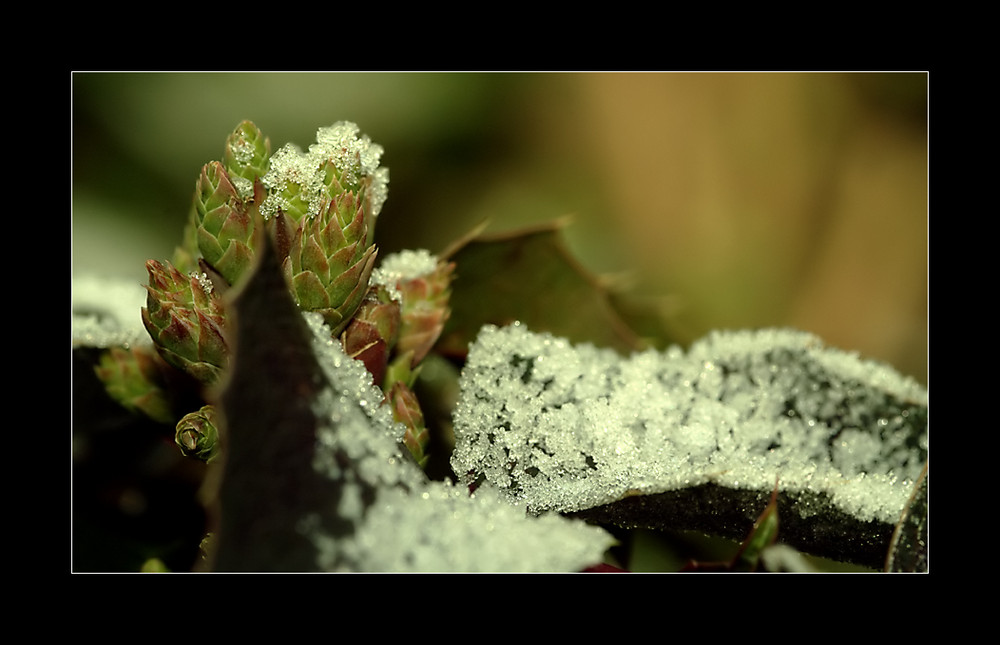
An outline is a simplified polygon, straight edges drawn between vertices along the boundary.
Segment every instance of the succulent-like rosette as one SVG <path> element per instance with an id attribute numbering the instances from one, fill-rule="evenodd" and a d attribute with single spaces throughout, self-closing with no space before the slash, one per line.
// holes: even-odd
<path id="1" fill-rule="evenodd" d="M 327 202 L 317 217 L 304 218 L 295 232 L 283 268 L 295 300 L 302 309 L 321 313 L 335 336 L 339 335 L 356 312 L 366 294 L 376 255 L 375 245 L 367 245 L 364 208 L 355 207 L 353 219 L 344 226 L 338 216 L 345 208 L 345 203 L 353 203 L 353 194 L 347 193 L 340 198 Z"/>
<path id="2" fill-rule="evenodd" d="M 222 163 L 216 161 L 205 165 L 197 182 L 196 186 L 192 217 L 198 249 L 205 262 L 230 285 L 234 285 L 249 267 L 253 259 L 255 200 L 253 194 L 246 198 L 242 198 Z M 263 199 L 263 185 L 258 185 L 257 190 L 257 199 Z"/>
<path id="3" fill-rule="evenodd" d="M 317 132 L 317 142 L 305 153 L 292 144 L 281 147 L 269 160 L 269 172 L 260 180 L 268 195 L 259 204 L 260 213 L 267 220 L 279 252 L 284 257 L 283 268 L 297 304 L 304 310 L 320 312 L 336 336 L 343 331 L 361 303 L 367 291 L 376 253 L 373 240 L 375 218 L 386 196 L 387 170 L 377 167 L 383 149 L 359 134 L 357 126 L 346 121 Z"/>
<path id="4" fill-rule="evenodd" d="M 133 346 L 129 348 L 111 347 L 103 352 L 98 363 L 94 368 L 95 373 L 104 386 L 110 397 L 129 410 L 139 412 L 158 422 L 166 423 L 172 420 L 171 396 L 167 385 L 164 371 L 172 369 L 164 364 L 150 346 Z"/>
<path id="5" fill-rule="evenodd" d="M 141 311 L 143 323 L 161 356 L 174 367 L 185 371 L 203 383 L 210 384 L 216 381 L 228 362 L 228 346 L 224 335 L 225 319 L 222 302 L 214 292 L 212 283 L 202 274 L 185 275 L 169 264 L 151 260 L 146 263 L 149 279 L 147 290 L 147 305 Z"/>
<path id="6" fill-rule="evenodd" d="M 383 286 L 371 286 L 360 307 L 341 336 L 342 344 L 347 355 L 363 362 L 373 377 L 374 384 L 381 386 L 385 378 L 390 353 L 397 340 L 400 321 L 399 303 L 391 298 L 390 294 Z"/>
<path id="7" fill-rule="evenodd" d="M 221 453 L 215 407 L 211 405 L 205 405 L 196 412 L 186 414 L 175 426 L 175 441 L 184 455 L 210 462 Z"/>

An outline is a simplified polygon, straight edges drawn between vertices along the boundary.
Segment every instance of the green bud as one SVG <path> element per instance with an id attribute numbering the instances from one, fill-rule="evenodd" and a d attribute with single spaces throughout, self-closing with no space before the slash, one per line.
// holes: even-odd
<path id="1" fill-rule="evenodd" d="M 403 442 L 420 466 L 424 467 L 428 458 L 426 451 L 429 441 L 429 434 L 424 424 L 423 414 L 416 396 L 410 388 L 398 380 L 392 387 L 387 397 L 391 404 L 394 420 L 406 426 Z"/>
<path id="2" fill-rule="evenodd" d="M 269 159 L 269 171 L 260 179 L 267 196 L 259 202 L 259 209 L 271 232 L 280 256 L 284 258 L 283 269 L 296 302 L 303 310 L 320 312 L 336 336 L 347 326 L 366 294 L 376 254 L 373 242 L 375 218 L 387 194 L 388 171 L 378 167 L 382 148 L 360 134 L 357 126 L 347 121 L 317 131 L 317 141 L 304 153 L 294 145 L 283 146 Z"/>
<path id="3" fill-rule="evenodd" d="M 376 254 L 376 246 L 366 244 L 364 209 L 357 208 L 351 221 L 343 226 L 339 216 L 345 202 L 351 201 L 349 194 L 341 200 L 332 200 L 326 203 L 317 217 L 303 218 L 291 242 L 288 257 L 284 260 L 283 269 L 296 302 L 303 310 L 320 312 L 336 337 L 344 330 L 357 310 L 367 292 Z"/>
<path id="4" fill-rule="evenodd" d="M 243 199 L 248 199 L 253 196 L 253 186 L 255 182 L 265 176 L 269 169 L 270 149 L 270 142 L 251 120 L 241 122 L 226 140 L 223 162 L 232 182 Z"/>
<path id="5" fill-rule="evenodd" d="M 94 367 L 95 373 L 104 386 L 110 397 L 128 410 L 141 413 L 158 422 L 168 423 L 174 418 L 171 406 L 171 399 L 165 386 L 164 369 L 172 369 L 164 365 L 152 348 L 142 347 L 123 348 L 119 347 L 112 347 L 102 352 L 98 364 Z"/>
<path id="6" fill-rule="evenodd" d="M 396 286 L 402 297 L 402 320 L 397 350 L 399 354 L 412 353 L 413 365 L 420 363 L 437 341 L 450 314 L 449 302 L 450 294 L 450 285 L 454 268 L 454 263 L 438 262 L 433 271 L 416 277 L 399 279 Z"/>
<path id="7" fill-rule="evenodd" d="M 229 285 L 233 285 L 251 265 L 253 258 L 254 210 L 255 196 L 252 184 L 248 196 L 242 198 L 223 165 L 218 162 L 211 162 L 203 167 L 196 186 L 192 217 L 196 233 L 197 246 L 206 263 L 225 279 Z M 262 185 L 258 196 L 263 197 Z"/>
<path id="8" fill-rule="evenodd" d="M 353 195 L 353 204 L 342 203 L 340 222 L 345 226 L 353 219 L 356 207 L 364 211 L 364 241 L 366 246 L 372 244 L 376 219 L 387 196 L 388 170 L 378 166 L 383 148 L 361 134 L 358 126 L 349 122 L 340 122 L 317 130 L 317 140 L 306 153 L 290 143 L 282 147 L 269 159 L 269 172 L 261 179 L 268 192 L 267 197 L 260 205 L 261 214 L 269 220 L 281 213 L 295 222 L 316 214 L 329 202 L 347 194 Z"/>
<path id="9" fill-rule="evenodd" d="M 215 408 L 211 405 L 205 405 L 198 411 L 186 415 L 176 424 L 175 441 L 184 455 L 188 457 L 194 457 L 210 463 L 220 454 L 219 436 Z"/>
<path id="10" fill-rule="evenodd" d="M 222 304 L 218 296 L 214 295 L 212 283 L 203 275 L 184 275 L 171 265 L 149 260 L 146 265 L 149 276 L 147 291 L 147 305 L 141 312 L 143 323 L 161 356 L 171 365 L 187 372 L 203 383 L 215 383 L 228 361 L 228 348 L 224 335 L 225 319 Z"/>

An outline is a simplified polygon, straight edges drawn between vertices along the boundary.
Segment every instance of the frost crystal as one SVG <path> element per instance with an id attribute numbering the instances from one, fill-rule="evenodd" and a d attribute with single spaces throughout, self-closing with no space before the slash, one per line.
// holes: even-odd
<path id="1" fill-rule="evenodd" d="M 305 530 L 319 551 L 319 569 L 335 571 L 576 571 L 601 561 L 604 552 L 614 541 L 606 531 L 556 516 L 535 518 L 488 491 L 471 497 L 466 489 L 427 480 L 423 472 L 404 453 L 399 442 L 405 427 L 394 422 L 380 390 L 371 384 L 371 378 L 362 363 L 347 356 L 317 313 L 304 314 L 314 333 L 313 349 L 331 386 L 323 393 L 314 408 L 320 424 L 314 469 L 341 484 L 342 492 L 330 514 L 352 527 L 348 535 L 334 535 L 322 530 L 319 518 L 305 518 Z"/>
<path id="2" fill-rule="evenodd" d="M 382 284 L 394 283 L 401 279 L 413 279 L 435 272 L 439 259 L 428 251 L 423 249 L 416 250 L 405 250 L 386 256 L 382 261 L 376 272 L 383 280 Z"/>
<path id="3" fill-rule="evenodd" d="M 206 294 L 211 294 L 214 288 L 214 284 L 205 272 L 191 271 L 188 276 L 198 281 L 200 287 L 204 290 Z"/>
<path id="4" fill-rule="evenodd" d="M 397 285 L 400 280 L 410 280 L 433 273 L 437 269 L 438 258 L 425 249 L 405 250 L 386 256 L 372 274 L 372 284 L 383 286 L 388 290 L 392 298 L 398 301 L 402 298 L 397 289 Z"/>
<path id="5" fill-rule="evenodd" d="M 229 147 L 235 161 L 241 164 L 248 164 L 252 162 L 256 153 L 256 147 L 253 142 L 242 136 L 235 138 Z"/>
<path id="6" fill-rule="evenodd" d="M 371 180 L 367 192 L 372 217 L 377 216 L 388 194 L 388 169 L 378 167 L 384 149 L 364 135 L 359 136 L 359 126 L 350 122 L 338 122 L 332 126 L 320 128 L 317 133 L 317 143 L 311 145 L 306 154 L 293 144 L 287 144 L 275 152 L 270 159 L 270 170 L 261 180 L 270 193 L 260 208 L 262 215 L 270 218 L 280 209 L 288 208 L 279 195 L 290 184 L 297 185 L 303 198 L 307 203 L 310 213 L 318 213 L 324 198 L 324 179 L 323 164 L 330 160 L 341 175 L 341 183 L 352 190 L 358 188 L 364 180 Z"/>
<path id="7" fill-rule="evenodd" d="M 252 181 L 238 175 L 230 175 L 230 180 L 236 190 L 238 195 L 241 199 L 248 200 L 252 198 L 254 193 L 254 185 Z"/>
<path id="8" fill-rule="evenodd" d="M 616 501 L 627 494 L 654 494 L 710 482 L 734 489 L 770 491 L 779 477 L 782 491 L 824 493 L 846 513 L 863 520 L 896 521 L 926 458 L 927 391 L 891 369 L 824 346 L 813 335 L 786 330 L 715 333 L 693 345 L 686 354 L 675 347 L 664 352 L 648 351 L 626 358 L 589 345 L 571 347 L 567 341 L 515 325 L 505 328 L 485 327 L 471 348 L 460 382 L 462 390 L 455 416 L 456 448 L 451 462 L 455 472 L 486 479 L 513 501 L 536 511 L 576 511 Z"/>

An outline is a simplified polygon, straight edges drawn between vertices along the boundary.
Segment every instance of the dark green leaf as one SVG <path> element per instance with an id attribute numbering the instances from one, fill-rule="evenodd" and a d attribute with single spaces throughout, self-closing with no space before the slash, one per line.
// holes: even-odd
<path id="1" fill-rule="evenodd" d="M 636 350 L 641 344 L 638 336 L 630 329 L 613 304 L 606 287 L 570 256 L 561 239 L 562 222 L 555 222 L 537 228 L 498 235 L 476 236 L 443 255 L 456 264 L 456 277 L 453 283 L 450 303 L 452 312 L 437 348 L 447 354 L 463 355 L 483 324 L 504 325 L 519 320 L 533 329 L 548 331 L 576 342 L 587 342 L 624 351 Z"/>

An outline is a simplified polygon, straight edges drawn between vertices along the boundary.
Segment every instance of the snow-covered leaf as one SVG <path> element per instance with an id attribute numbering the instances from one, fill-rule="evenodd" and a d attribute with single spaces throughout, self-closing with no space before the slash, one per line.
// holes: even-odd
<path id="1" fill-rule="evenodd" d="M 579 571 L 600 561 L 614 539 L 602 529 L 553 514 L 546 517 L 531 516 L 487 490 L 472 496 L 466 488 L 428 480 L 400 443 L 405 428 L 394 420 L 363 364 L 348 357 L 319 317 L 296 311 L 268 246 L 259 266 L 234 300 L 232 311 L 237 321 L 232 375 L 221 398 L 226 422 L 225 465 L 220 492 L 215 563 L 216 570 L 281 571 Z"/>
<path id="2" fill-rule="evenodd" d="M 623 358 L 613 351 L 529 331 L 524 324 L 501 328 L 486 326 L 471 348 L 461 379 L 462 393 L 455 414 L 453 469 L 471 483 L 494 486 L 512 502 L 534 511 L 571 513 L 595 522 L 630 527 L 703 529 L 741 539 L 765 506 L 777 479 L 783 540 L 822 555 L 881 566 L 893 531 L 927 458 L 927 390 L 889 368 L 823 345 L 814 335 L 788 330 L 716 332 L 687 350 L 645 351 Z"/>

